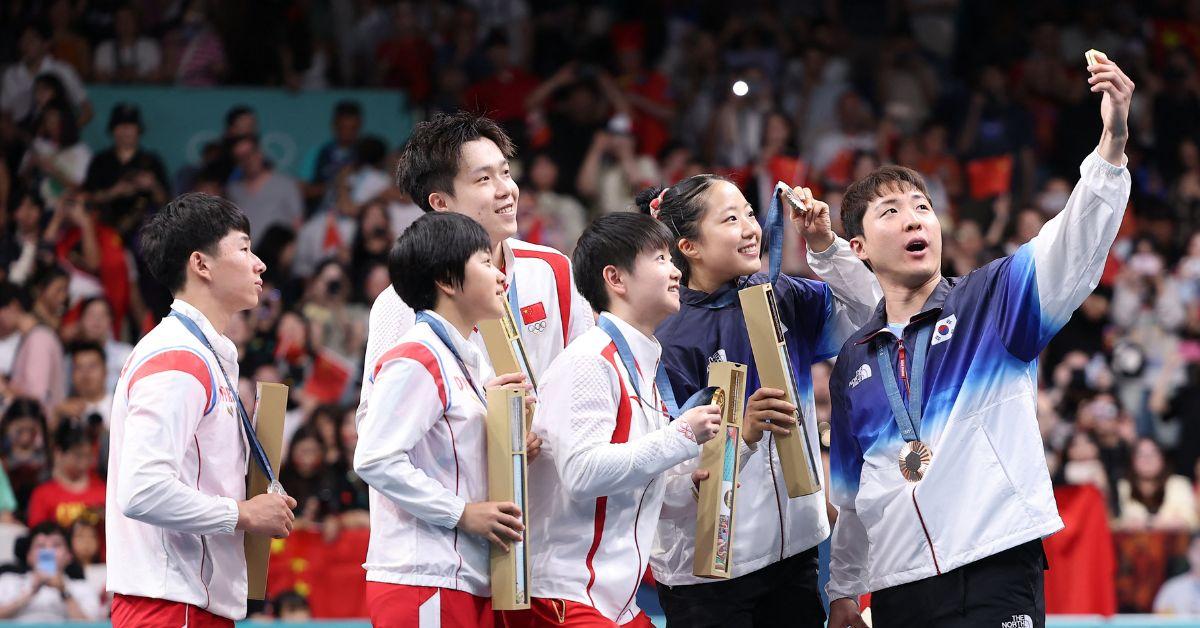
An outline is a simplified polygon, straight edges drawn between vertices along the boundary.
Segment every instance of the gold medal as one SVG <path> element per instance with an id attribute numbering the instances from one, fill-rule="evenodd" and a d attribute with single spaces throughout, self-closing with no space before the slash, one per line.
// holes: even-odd
<path id="1" fill-rule="evenodd" d="M 927 472 L 932 456 L 932 450 L 920 440 L 904 442 L 900 451 L 898 460 L 901 473 L 908 482 L 916 482 L 921 481 Z"/>

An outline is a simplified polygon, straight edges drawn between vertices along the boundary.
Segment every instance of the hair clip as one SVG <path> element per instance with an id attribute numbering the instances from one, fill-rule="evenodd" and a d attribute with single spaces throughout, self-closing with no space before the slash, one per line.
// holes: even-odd
<path id="1" fill-rule="evenodd" d="M 649 204 L 651 218 L 659 219 L 660 207 L 666 193 L 670 189 L 669 187 L 663 189 L 656 198 L 654 198 Z"/>

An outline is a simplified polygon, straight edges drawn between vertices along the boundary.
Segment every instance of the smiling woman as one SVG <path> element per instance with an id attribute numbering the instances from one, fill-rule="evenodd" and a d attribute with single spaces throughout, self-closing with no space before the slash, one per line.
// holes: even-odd
<path id="1" fill-rule="evenodd" d="M 826 204 L 813 198 L 806 188 L 789 189 L 793 227 L 821 257 L 821 264 L 810 257 L 810 265 L 824 268 L 834 285 L 779 274 L 772 286 L 782 322 L 791 372 L 796 373 L 800 409 L 785 400 L 785 391 L 768 388 L 747 389 L 745 435 L 762 450 L 743 467 L 730 569 L 734 577 L 720 582 L 705 581 L 693 573 L 697 512 L 689 496 L 683 501 L 690 505 L 665 512 L 651 563 L 668 621 L 691 626 L 718 626 L 733 623 L 761 623 L 815 627 L 823 625 L 824 615 L 817 585 L 817 544 L 829 533 L 823 492 L 789 500 L 773 438 L 796 429 L 796 416 L 814 417 L 811 364 L 833 354 L 847 335 L 868 316 L 878 299 L 876 283 L 845 242 L 834 238 Z M 685 399 L 708 384 L 707 364 L 718 361 L 744 363 L 757 370 L 737 289 L 772 282 L 771 274 L 760 273 L 763 232 L 755 212 L 735 184 L 715 175 L 696 175 L 662 191 L 648 191 L 639 196 L 639 205 L 671 230 L 673 258 L 684 272 L 680 311 L 658 327 L 656 334 L 663 346 L 663 361 L 676 398 Z M 668 474 L 670 490 L 689 495 L 695 478 L 687 474 Z M 803 424 L 810 442 L 818 438 L 816 420 Z M 727 599 L 746 599 L 746 603 L 732 608 Z"/>

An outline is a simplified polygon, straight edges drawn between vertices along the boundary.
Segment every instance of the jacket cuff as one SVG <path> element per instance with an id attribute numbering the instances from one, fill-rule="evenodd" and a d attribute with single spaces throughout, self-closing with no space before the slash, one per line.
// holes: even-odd
<path id="1" fill-rule="evenodd" d="M 845 250 L 849 248 L 849 242 L 840 236 L 835 235 L 834 241 L 828 248 L 823 251 L 817 252 L 806 246 L 807 255 L 812 259 L 823 261 L 828 261 L 833 259 L 841 250 Z"/>
<path id="2" fill-rule="evenodd" d="M 236 530 L 240 515 L 240 512 L 237 500 L 229 497 L 221 497 L 219 500 L 223 510 L 222 517 L 219 523 L 218 534 L 233 534 Z"/>
<path id="3" fill-rule="evenodd" d="M 1123 155 L 1124 164 L 1118 166 L 1110 163 L 1099 154 L 1099 146 L 1084 160 L 1081 171 L 1094 169 L 1109 177 L 1118 177 L 1127 169 L 1128 161 L 1128 157 Z M 1086 174 L 1086 172 L 1081 172 L 1081 174 Z"/>
<path id="4" fill-rule="evenodd" d="M 447 515 L 438 524 L 450 529 L 456 528 L 465 510 L 467 502 L 462 498 L 456 495 L 451 498 L 453 505 Z"/>

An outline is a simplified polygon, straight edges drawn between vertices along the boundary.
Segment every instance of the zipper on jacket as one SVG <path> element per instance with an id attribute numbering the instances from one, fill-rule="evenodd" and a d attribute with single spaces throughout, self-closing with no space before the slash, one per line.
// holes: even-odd
<path id="1" fill-rule="evenodd" d="M 642 495 L 639 500 L 638 508 L 635 514 L 634 529 L 634 534 L 633 538 L 638 558 L 639 573 L 636 574 L 631 594 L 626 603 L 618 615 L 619 619 L 628 609 L 630 604 L 634 599 L 645 572 L 641 568 L 641 556 L 637 533 L 641 513 L 645 497 L 655 480 L 653 478 L 643 490 Z"/>
<path id="2" fill-rule="evenodd" d="M 772 452 L 775 451 L 773 444 L 774 439 L 773 434 L 768 434 L 769 441 L 767 454 L 772 480 L 772 485 L 774 492 L 777 509 L 780 533 L 780 545 L 779 560 L 783 561 L 786 545 L 786 535 L 783 514 L 782 505 L 779 492 L 778 481 L 775 470 L 774 459 Z"/>
<path id="3" fill-rule="evenodd" d="M 207 582 L 204 576 L 204 567 L 209 555 L 206 535 L 200 535 L 202 554 L 202 558 L 200 568 L 200 578 L 205 590 L 206 600 L 203 608 L 207 609 L 211 603 L 211 595 L 207 585 Z"/>
<path id="4" fill-rule="evenodd" d="M 915 486 L 911 493 L 914 506 L 920 522 L 921 526 L 929 547 L 930 552 L 935 568 L 937 575 L 942 575 L 931 538 L 916 498 Z"/>

